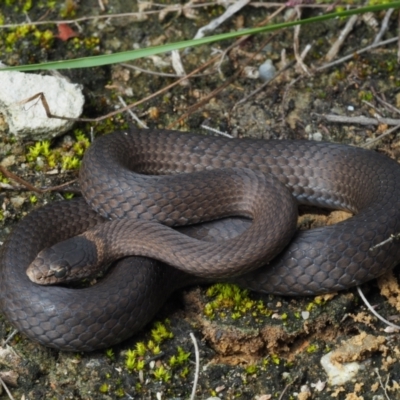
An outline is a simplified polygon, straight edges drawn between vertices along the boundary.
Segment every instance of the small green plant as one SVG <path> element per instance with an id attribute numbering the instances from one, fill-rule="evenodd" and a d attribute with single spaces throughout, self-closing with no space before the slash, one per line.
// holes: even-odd
<path id="1" fill-rule="evenodd" d="M 36 142 L 34 146 L 30 146 L 28 149 L 28 152 L 26 157 L 28 161 L 36 161 L 39 156 L 42 155 L 46 158 L 50 153 L 50 142 L 48 141 L 39 141 L 41 142 Z"/>
<path id="2" fill-rule="evenodd" d="M 36 204 L 38 200 L 37 196 L 35 195 L 30 195 L 29 200 L 31 204 Z"/>
<path id="3" fill-rule="evenodd" d="M 155 326 L 151 331 L 151 336 L 153 341 L 158 344 L 162 343 L 164 340 L 173 338 L 173 333 L 169 331 L 168 332 L 167 326 L 160 322 L 157 322 L 153 325 Z"/>
<path id="4" fill-rule="evenodd" d="M 189 366 L 188 368 L 187 366 L 183 368 L 179 375 L 183 378 L 185 379 L 188 375 L 190 371 Z"/>
<path id="5" fill-rule="evenodd" d="M 141 357 L 142 357 L 146 354 L 147 348 L 146 350 L 146 345 L 142 342 L 137 342 L 135 348 L 136 346 L 136 354 Z"/>
<path id="6" fill-rule="evenodd" d="M 118 388 L 117 390 L 116 388 L 115 395 L 117 398 L 121 398 L 125 396 L 125 392 L 123 388 Z"/>
<path id="7" fill-rule="evenodd" d="M 271 357 L 272 362 L 277 365 L 281 364 L 280 363 L 280 359 L 276 354 L 272 354 Z"/>
<path id="8" fill-rule="evenodd" d="M 115 355 L 113 349 L 107 349 L 105 352 L 107 358 L 111 359 L 109 360 L 113 360 L 115 359 Z"/>
<path id="9" fill-rule="evenodd" d="M 136 369 L 139 371 L 144 369 L 145 365 L 145 360 L 138 360 L 136 365 Z"/>
<path id="10" fill-rule="evenodd" d="M 178 346 L 177 351 L 177 355 L 174 355 L 170 357 L 169 362 L 170 367 L 174 368 L 175 367 L 180 366 L 187 362 L 189 358 L 191 353 L 189 352 L 185 352 L 182 347 Z"/>
<path id="11" fill-rule="evenodd" d="M 248 376 L 249 375 L 253 375 L 258 372 L 258 367 L 255 365 L 250 365 L 245 368 L 245 371 Z"/>
<path id="12" fill-rule="evenodd" d="M 4 177 L 0 172 L 0 182 L 3 183 L 8 183 L 10 182 L 8 178 Z"/>
<path id="13" fill-rule="evenodd" d="M 156 380 L 159 380 L 164 382 L 168 382 L 171 378 L 172 376 L 170 372 L 162 365 L 160 367 L 156 368 L 153 372 L 153 374 Z"/>
<path id="14" fill-rule="evenodd" d="M 316 352 L 318 349 L 318 345 L 314 344 L 312 344 L 308 346 L 306 350 L 307 352 L 307 353 L 311 354 Z"/>
<path id="15" fill-rule="evenodd" d="M 78 169 L 80 166 L 81 161 L 80 161 L 78 157 L 74 156 L 63 156 L 62 159 L 62 169 L 65 170 L 71 170 Z"/>
<path id="16" fill-rule="evenodd" d="M 149 340 L 147 344 L 147 348 L 155 355 L 160 354 L 161 350 L 159 345 L 158 344 L 156 345 L 153 340 Z"/>
<path id="17" fill-rule="evenodd" d="M 248 290 L 244 290 L 233 284 L 219 284 L 212 285 L 207 291 L 206 295 L 213 298 L 211 302 L 206 303 L 203 313 L 209 318 L 213 320 L 217 314 L 221 318 L 225 318 L 229 310 L 230 312 L 230 316 L 234 321 L 239 319 L 244 315 L 250 315 L 254 318 L 258 318 L 260 316 L 269 316 L 273 313 L 266 308 L 262 301 L 256 301 L 250 298 Z"/>
<path id="18" fill-rule="evenodd" d="M 99 388 L 100 393 L 104 393 L 102 394 L 108 393 L 109 389 L 109 385 L 107 383 L 103 383 Z"/>
<path id="19" fill-rule="evenodd" d="M 76 129 L 75 134 L 76 141 L 73 146 L 73 149 L 76 155 L 82 157 L 87 148 L 91 145 L 88 139 L 81 130 L 77 130 Z"/>
<path id="20" fill-rule="evenodd" d="M 128 371 L 132 371 L 135 369 L 136 363 L 137 354 L 135 350 L 128 350 L 126 354 L 125 365 L 128 370 Z"/>
<path id="21" fill-rule="evenodd" d="M 367 101 L 371 101 L 373 99 L 373 95 L 372 92 L 368 91 L 360 91 L 358 95 L 358 97 L 362 100 Z"/>

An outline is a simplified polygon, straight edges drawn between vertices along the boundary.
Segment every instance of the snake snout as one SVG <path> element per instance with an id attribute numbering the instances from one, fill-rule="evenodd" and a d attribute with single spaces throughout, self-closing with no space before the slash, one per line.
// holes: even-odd
<path id="1" fill-rule="evenodd" d="M 97 249 L 94 243 L 82 236 L 77 236 L 59 243 L 40 252 L 34 261 L 30 265 L 27 270 L 27 275 L 33 282 L 44 285 L 50 285 L 75 281 L 93 275 L 93 265 L 97 264 Z"/>
<path id="2" fill-rule="evenodd" d="M 69 263 L 65 260 L 52 248 L 48 248 L 40 252 L 34 260 L 29 266 L 26 272 L 30 280 L 38 284 L 55 284 L 59 282 L 59 278 L 64 280 L 71 268 Z"/>

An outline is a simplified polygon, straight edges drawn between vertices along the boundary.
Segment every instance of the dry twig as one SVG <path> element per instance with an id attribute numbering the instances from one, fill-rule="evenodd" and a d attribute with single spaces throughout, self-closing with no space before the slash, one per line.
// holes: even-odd
<path id="1" fill-rule="evenodd" d="M 0 172 L 6 177 L 13 180 L 23 187 L 2 187 L 11 190 L 23 190 L 25 187 L 27 191 L 31 191 L 39 194 L 43 194 L 49 192 L 63 192 L 76 193 L 80 193 L 79 189 L 69 188 L 69 186 L 77 181 L 77 179 L 67 182 L 63 184 L 52 187 L 46 188 L 38 188 L 32 185 L 20 177 L 9 171 L 4 167 L 0 165 Z"/>
<path id="2" fill-rule="evenodd" d="M 390 9 L 386 11 L 385 16 L 382 21 L 381 27 L 375 38 L 373 42 L 373 44 L 376 44 L 380 42 L 383 36 L 387 30 L 388 28 L 389 21 L 391 16 L 394 11 L 394 9 Z"/>
<path id="3" fill-rule="evenodd" d="M 331 48 L 328 52 L 325 58 L 328 62 L 332 61 L 336 56 L 344 42 L 344 41 L 353 28 L 358 19 L 358 15 L 354 15 L 349 18 L 344 28 L 341 32 L 338 38 Z"/>
<path id="4" fill-rule="evenodd" d="M 372 118 L 361 116 L 356 116 L 352 117 L 327 114 L 313 114 L 323 118 L 330 122 L 339 123 L 351 124 L 372 125 L 377 125 L 384 124 L 394 126 L 400 125 L 400 119 L 386 118 Z"/>
<path id="5" fill-rule="evenodd" d="M 9 398 L 9 399 L 14 400 L 15 400 L 8 388 L 4 381 L 0 377 L 0 383 L 3 387 L 7 394 Z"/>
<path id="6" fill-rule="evenodd" d="M 193 400 L 195 399 L 195 395 L 199 376 L 200 362 L 199 351 L 196 338 L 195 337 L 193 333 L 191 331 L 190 336 L 194 345 L 195 353 L 196 367 L 195 372 L 193 386 L 191 395 L 190 399 Z"/>

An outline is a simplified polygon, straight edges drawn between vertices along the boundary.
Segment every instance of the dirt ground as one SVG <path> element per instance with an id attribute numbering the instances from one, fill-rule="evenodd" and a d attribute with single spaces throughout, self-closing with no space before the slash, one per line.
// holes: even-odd
<path id="1" fill-rule="evenodd" d="M 400 341 L 398 333 L 389 329 L 368 312 L 355 289 L 322 297 L 293 298 L 245 292 L 236 288 L 213 286 L 188 288 L 174 294 L 161 310 L 152 324 L 129 340 L 113 348 L 88 354 L 61 352 L 43 347 L 18 334 L 0 348 L 0 374 L 15 399 L 190 399 L 195 371 L 195 354 L 190 332 L 196 337 L 200 358 L 200 369 L 195 398 L 246 399 L 366 399 L 400 399 Z M 355 53 L 372 44 L 386 16 L 384 12 L 358 18 L 332 59 L 336 64 L 328 65 L 327 56 L 348 22 L 338 18 L 324 22 L 244 38 L 227 53 L 223 53 L 234 41 L 224 41 L 179 52 L 187 74 L 218 55 L 217 59 L 190 79 L 133 108 L 136 116 L 150 127 L 175 129 L 211 134 L 203 125 L 239 137 L 320 140 L 370 147 L 398 161 L 400 144 L 395 131 L 375 142 L 371 141 L 400 123 L 381 119 L 397 119 L 400 106 L 400 83 L 397 41 L 359 54 Z M 123 51 L 193 38 L 197 30 L 224 12 L 224 7 L 215 3 L 190 2 L 178 10 L 170 6 L 184 3 L 163 0 L 162 4 L 139 3 L 148 14 L 123 15 L 117 18 L 84 20 L 70 26 L 78 36 L 63 37 L 62 26 L 52 23 L 36 26 L 25 32 L 14 27 L 0 30 L 0 52 L 4 63 L 9 65 L 33 63 Z M 68 79 L 83 86 L 86 102 L 83 116 L 95 119 L 120 107 L 119 95 L 129 104 L 143 99 L 177 80 L 168 53 L 120 65 L 60 71 Z M 5 132 L 1 135 L 0 155 L 9 170 L 38 187 L 55 186 L 75 178 L 78 170 L 61 168 L 63 156 L 71 154 L 77 129 L 88 138 L 91 128 L 95 136 L 137 124 L 125 113 L 97 122 L 79 122 L 70 133 L 50 142 L 55 155 L 55 168 L 45 158 L 43 166 L 28 158 L 35 140 L 20 141 Z M 10 1 L 0 6 L 5 25 L 26 22 L 25 6 L 31 21 L 69 19 L 99 15 L 139 12 L 136 2 L 111 0 L 103 1 L 107 11 L 102 12 L 98 0 L 39 2 L 30 8 L 22 1 Z M 0 238 L 3 242 L 16 223 L 33 209 L 61 197 L 56 193 L 32 196 L 32 192 L 3 189 L 0 193 L 1 208 Z M 382 315 L 394 322 L 398 321 L 396 302 L 399 291 L 396 281 L 367 282 L 362 288 L 369 300 Z M 283 4 L 254 2 L 243 8 L 213 32 L 218 33 L 256 26 L 264 21 Z M 337 385 L 330 385 L 320 359 L 332 350 L 341 362 L 357 361 L 360 369 L 350 381 Z M 302 4 L 295 11 L 291 6 L 280 10 L 272 22 L 283 22 L 300 15 L 304 18 L 327 12 L 325 5 Z M 349 215 L 305 209 L 299 223 L 304 228 L 335 222 Z M 258 67 L 269 59 L 279 73 L 266 84 L 257 75 Z M 396 37 L 398 14 L 394 11 L 382 40 Z M 0 337 L 7 338 L 12 328 L 3 317 L 0 321 Z M 36 32 L 52 31 L 53 38 L 44 38 Z M 298 59 L 307 45 L 312 46 L 302 61 Z M 160 352 L 151 351 L 154 340 L 159 344 Z M 161 329 L 164 333 L 162 338 L 156 338 Z M 9 396 L 4 389 L 0 398 Z"/>

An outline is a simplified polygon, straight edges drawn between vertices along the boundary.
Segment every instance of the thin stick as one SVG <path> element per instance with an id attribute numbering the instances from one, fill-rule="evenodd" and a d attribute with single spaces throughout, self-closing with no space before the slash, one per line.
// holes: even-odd
<path id="1" fill-rule="evenodd" d="M 377 125 L 384 124 L 392 126 L 396 126 L 400 124 L 400 119 L 384 118 L 372 118 L 361 116 L 350 117 L 346 116 L 342 116 L 327 114 L 314 114 L 314 115 L 322 117 L 330 122 L 350 124 L 373 125 Z"/>
<path id="2" fill-rule="evenodd" d="M 233 15 L 239 11 L 248 4 L 251 0 L 237 0 L 233 3 L 225 10 L 225 12 L 218 17 L 212 20 L 206 25 L 199 29 L 194 37 L 194 39 L 202 38 L 203 37 L 210 32 L 212 32 Z"/>
<path id="3" fill-rule="evenodd" d="M 8 336 L 5 341 L 4 340 L 3 346 L 7 345 L 7 344 L 18 332 L 17 328 L 16 330 L 15 328 Z"/>
<path id="4" fill-rule="evenodd" d="M 331 61 L 335 58 L 340 49 L 344 42 L 344 41 L 353 28 L 358 19 L 358 15 L 354 15 L 350 17 L 335 43 L 332 46 L 325 57 L 326 61 L 330 62 Z"/>
<path id="5" fill-rule="evenodd" d="M 202 124 L 201 127 L 202 128 L 206 130 L 210 131 L 218 135 L 220 135 L 229 138 L 233 138 L 233 136 L 225 132 L 220 131 L 214 128 L 204 124 Z"/>
<path id="6" fill-rule="evenodd" d="M 386 131 L 377 137 L 368 141 L 360 146 L 361 147 L 366 148 L 380 140 L 385 137 L 394 132 L 400 128 L 400 125 L 398 125 Z"/>
<path id="7" fill-rule="evenodd" d="M 400 62 L 400 35 L 398 36 L 397 45 L 397 61 L 399 65 Z M 400 31 L 400 13 L 398 13 L 398 31 Z"/>
<path id="8" fill-rule="evenodd" d="M 47 24 L 75 24 L 79 22 L 94 20 L 131 17 L 136 18 L 141 18 L 146 15 L 158 14 L 168 7 L 171 12 L 181 10 L 184 6 L 178 4 L 173 7 L 172 6 L 158 5 L 156 6 L 164 8 L 161 10 L 143 11 L 139 12 L 125 13 L 112 14 L 91 16 L 87 16 L 74 19 L 66 20 L 57 20 L 35 21 L 36 22 L 31 21 L 19 24 L 9 24 L 1 25 L 0 29 L 10 28 L 14 28 L 26 25 L 31 25 L 33 26 Z M 201 8 L 218 5 L 220 3 L 216 2 L 212 2 L 199 4 L 191 4 L 191 8 Z"/>
<path id="9" fill-rule="evenodd" d="M 385 385 L 384 386 L 380 376 L 378 368 L 375 368 L 374 370 L 378 377 L 378 378 L 380 385 L 384 392 L 385 396 L 388 399 L 386 400 L 390 400 L 390 398 L 388 394 L 386 389 L 388 384 L 389 378 L 389 374 L 388 374 Z"/>
<path id="10" fill-rule="evenodd" d="M 28 190 L 39 194 L 43 194 L 48 192 L 61 191 L 77 181 L 77 179 L 72 180 L 63 184 L 55 186 L 48 188 L 38 188 L 34 186 L 20 177 L 9 171 L 4 167 L 0 165 L 0 172 L 6 177 L 15 181 L 24 187 Z M 69 192 L 79 193 L 81 192 L 76 189 L 72 188 L 65 191 Z M 17 189 L 20 190 L 20 188 Z"/>
<path id="11" fill-rule="evenodd" d="M 137 123 L 141 128 L 148 129 L 148 126 L 142 121 L 139 118 L 131 109 L 128 109 L 127 111 L 133 120 L 137 122 Z M 118 98 L 121 104 L 125 107 L 127 107 L 127 105 L 121 96 L 118 96 Z"/>
<path id="12" fill-rule="evenodd" d="M 372 87 L 372 91 L 376 100 L 379 102 L 391 111 L 395 112 L 400 115 L 400 109 L 399 109 L 391 104 L 387 102 L 378 95 Z"/>
<path id="13" fill-rule="evenodd" d="M 64 20 L 47 20 L 31 21 L 18 24 L 4 24 L 0 26 L 0 29 L 15 28 L 26 25 L 30 25 L 34 26 L 38 25 L 51 24 L 55 25 L 63 23 L 68 24 L 73 24 L 86 21 L 95 20 L 132 17 L 135 18 L 140 18 L 144 15 L 150 15 L 159 13 L 168 7 L 173 11 L 179 11 L 186 5 L 175 5 L 174 9 L 169 5 L 167 6 L 158 4 L 154 4 L 154 6 L 163 7 L 163 10 L 157 10 L 137 12 L 112 14 L 101 15 L 81 17 L 76 19 Z M 283 3 L 275 2 L 270 2 L 266 3 L 258 2 L 252 2 L 248 5 L 257 8 L 272 8 L 281 7 Z M 306 3 L 297 5 L 297 7 L 306 8 L 329 9 L 332 4 L 308 4 Z M 191 4 L 191 8 L 203 8 L 220 5 L 220 1 L 211 2 L 198 4 Z M 237 0 L 231 0 L 226 3 L 233 3 Z M 341 4 L 337 4 L 339 7 Z M 347 6 L 344 3 L 343 6 Z"/>
<path id="14" fill-rule="evenodd" d="M 198 382 L 200 365 L 199 349 L 198 348 L 197 341 L 193 333 L 191 331 L 190 336 L 191 338 L 194 346 L 195 354 L 196 365 L 195 372 L 194 380 L 190 400 L 194 400 L 195 399 L 195 395 Z"/>
<path id="15" fill-rule="evenodd" d="M 15 400 L 8 388 L 4 381 L 2 381 L 4 380 L 0 378 L 0 382 L 3 387 L 5 390 L 7 394 L 11 400 Z"/>
<path id="16" fill-rule="evenodd" d="M 217 55 L 204 64 L 194 70 L 187 75 L 179 79 L 171 84 L 144 98 L 138 101 L 127 106 L 99 117 L 95 118 L 73 118 L 61 116 L 56 115 L 51 113 L 45 96 L 42 92 L 38 93 L 31 97 L 22 101 L 22 104 L 33 100 L 39 98 L 45 110 L 46 114 L 48 118 L 56 118 L 66 120 L 81 122 L 98 122 L 111 117 L 115 115 L 120 114 L 147 101 L 167 91 L 193 75 L 204 69 L 210 65 L 220 57 Z"/>
<path id="17" fill-rule="evenodd" d="M 305 64 L 303 60 L 304 59 L 299 53 L 300 44 L 299 43 L 299 39 L 301 27 L 301 25 L 296 25 L 294 28 L 293 48 L 295 57 L 297 62 L 296 67 L 295 66 L 296 71 L 301 72 L 298 70 L 301 70 L 305 72 L 308 76 L 312 76 L 311 75 L 308 68 Z M 295 10 L 297 14 L 299 21 L 301 18 L 301 12 L 299 8 L 295 6 Z M 307 51 L 304 56 L 307 54 Z"/>
<path id="18" fill-rule="evenodd" d="M 297 379 L 297 377 L 295 377 L 295 378 L 291 383 L 287 384 L 279 397 L 279 399 L 277 400 L 282 400 L 285 393 L 291 385 L 295 384 L 294 383 Z"/>
<path id="19" fill-rule="evenodd" d="M 359 295 L 364 302 L 365 304 L 372 314 L 376 316 L 376 317 L 387 325 L 398 330 L 400 330 L 400 326 L 397 325 L 387 320 L 378 313 L 375 310 L 368 301 L 362 291 L 360 287 L 361 286 L 357 286 L 357 290 L 359 294 Z"/>
<path id="20" fill-rule="evenodd" d="M 389 21 L 391 16 L 394 11 L 394 9 L 390 9 L 386 11 L 386 12 L 382 22 L 381 27 L 373 42 L 373 44 L 376 44 L 380 42 L 383 36 L 387 30 L 388 28 Z"/>
<path id="21" fill-rule="evenodd" d="M 399 36 L 392 38 L 385 41 L 382 41 L 376 44 L 373 44 L 366 47 L 341 58 L 330 63 L 328 63 L 315 69 L 316 71 L 320 71 L 331 67 L 353 58 L 355 54 L 358 55 L 375 48 L 389 44 L 393 43 L 399 40 L 400 36 Z"/>

